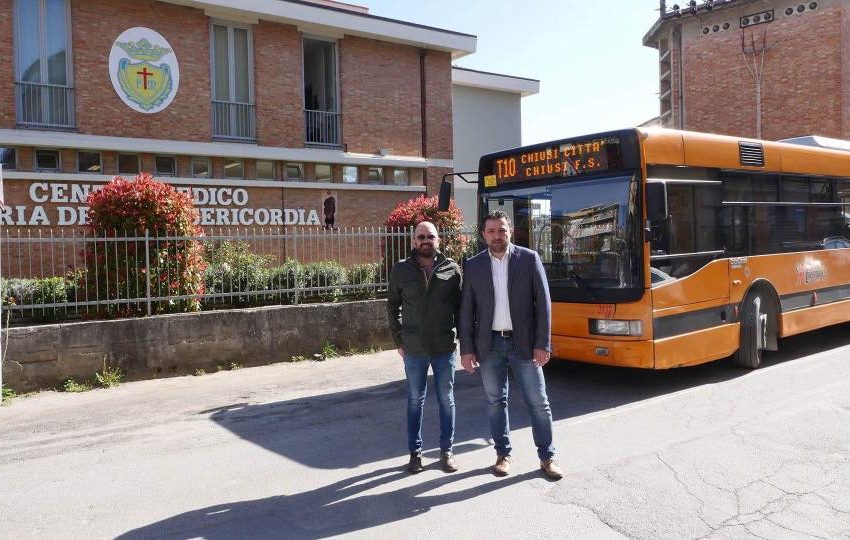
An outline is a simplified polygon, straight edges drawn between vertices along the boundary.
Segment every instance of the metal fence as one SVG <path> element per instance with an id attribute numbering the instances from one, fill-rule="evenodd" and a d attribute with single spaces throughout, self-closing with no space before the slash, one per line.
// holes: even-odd
<path id="1" fill-rule="evenodd" d="M 305 110 L 305 143 L 311 146 L 318 147 L 330 147 L 335 148 L 341 146 L 341 114 L 337 112 L 314 110 Z"/>
<path id="2" fill-rule="evenodd" d="M 212 100 L 213 137 L 220 138 L 247 141 L 256 141 L 256 131 L 255 108 L 254 104 L 248 103 Z"/>
<path id="3" fill-rule="evenodd" d="M 23 126 L 64 129 L 71 129 L 75 127 L 74 101 L 74 92 L 72 87 L 61 85 L 26 82 L 15 82 L 16 104 L 16 120 L 18 125 Z"/>
<path id="4" fill-rule="evenodd" d="M 326 229 L 319 227 L 279 228 L 209 228 L 200 236 L 113 231 L 97 234 L 52 229 L 34 230 L 3 228 L 0 232 L 0 264 L 3 310 L 15 322 L 43 322 L 94 317 L 140 316 L 164 313 L 253 306 L 384 297 L 392 264 L 408 255 L 411 245 L 412 229 L 367 227 Z M 442 231 L 443 250 L 458 260 L 473 250 L 474 233 L 467 231 Z"/>

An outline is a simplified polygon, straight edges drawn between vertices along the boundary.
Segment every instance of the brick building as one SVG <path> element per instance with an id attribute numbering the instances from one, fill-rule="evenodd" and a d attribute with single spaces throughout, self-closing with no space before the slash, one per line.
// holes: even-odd
<path id="1" fill-rule="evenodd" d="M 813 134 L 850 140 L 850 3 L 846 0 L 703 0 L 673 4 L 660 0 L 660 17 L 644 38 L 644 45 L 659 49 L 660 115 L 653 123 L 676 128 L 774 140 Z"/>
<path id="2" fill-rule="evenodd" d="M 0 146 L 5 174 L 5 200 L 0 225 L 16 227 L 79 226 L 85 219 L 85 195 L 115 175 L 132 176 L 142 171 L 194 193 L 203 226 L 243 226 L 324 225 L 324 202 L 330 195 L 336 199 L 335 226 L 378 226 L 398 201 L 435 190 L 443 173 L 453 169 L 452 110 L 452 60 L 476 51 L 476 36 L 370 15 L 367 8 L 325 0 L 0 0 L 0 73 L 7 74 L 0 86 Z"/>

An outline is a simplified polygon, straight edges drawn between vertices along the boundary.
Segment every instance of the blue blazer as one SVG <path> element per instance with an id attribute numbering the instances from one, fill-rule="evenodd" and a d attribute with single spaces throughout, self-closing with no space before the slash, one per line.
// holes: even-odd
<path id="1" fill-rule="evenodd" d="M 535 251 L 511 244 L 508 271 L 508 295 L 514 342 L 519 352 L 529 359 L 533 357 L 533 349 L 542 349 L 551 352 L 551 300 L 546 276 L 540 257 Z M 490 350 L 491 336 L 495 305 L 495 300 L 490 253 L 486 249 L 467 261 L 464 270 L 459 332 L 461 354 L 476 353 L 479 362 L 486 359 Z"/>

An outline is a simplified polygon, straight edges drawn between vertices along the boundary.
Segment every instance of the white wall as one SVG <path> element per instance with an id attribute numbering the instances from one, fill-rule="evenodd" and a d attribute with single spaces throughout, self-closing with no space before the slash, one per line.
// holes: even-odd
<path id="1" fill-rule="evenodd" d="M 479 158 L 484 154 L 521 145 L 521 97 L 519 93 L 483 89 L 455 84 L 453 88 L 454 171 L 477 171 Z M 463 213 L 465 225 L 477 227 L 477 185 L 466 183 L 456 177 L 454 181 L 456 203 Z M 475 174 L 466 177 L 476 181 Z"/>

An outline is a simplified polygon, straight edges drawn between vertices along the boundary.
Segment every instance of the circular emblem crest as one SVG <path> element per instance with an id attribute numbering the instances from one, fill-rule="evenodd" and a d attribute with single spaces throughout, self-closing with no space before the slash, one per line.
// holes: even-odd
<path id="1" fill-rule="evenodd" d="M 122 101 L 135 111 L 148 114 L 160 112 L 169 106 L 177 92 L 179 85 L 179 65 L 173 49 L 165 38 L 156 31 L 143 27 L 134 27 L 122 32 L 114 42 L 109 56 L 109 69 L 112 85 Z"/>

